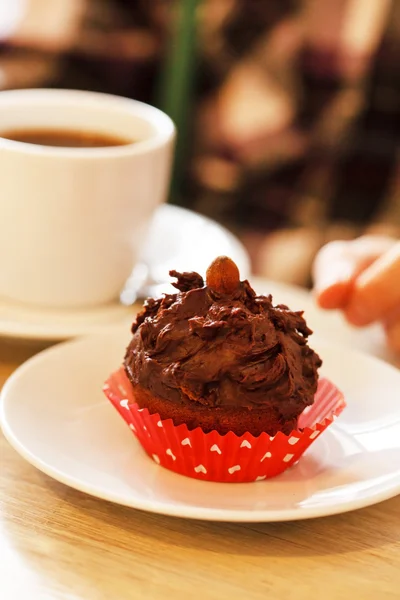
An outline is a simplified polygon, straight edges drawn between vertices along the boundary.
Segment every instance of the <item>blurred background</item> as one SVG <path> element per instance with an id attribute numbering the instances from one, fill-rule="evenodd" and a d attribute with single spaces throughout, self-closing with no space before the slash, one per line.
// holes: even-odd
<path id="1" fill-rule="evenodd" d="M 0 89 L 32 87 L 59 87 L 101 91 L 132 97 L 159 106 L 176 120 L 179 136 L 170 201 L 213 218 L 238 235 L 250 253 L 254 272 L 272 279 L 309 286 L 311 264 L 317 250 L 331 239 L 349 239 L 369 231 L 398 236 L 400 223 L 400 0 L 150 0 L 0 0 Z"/>

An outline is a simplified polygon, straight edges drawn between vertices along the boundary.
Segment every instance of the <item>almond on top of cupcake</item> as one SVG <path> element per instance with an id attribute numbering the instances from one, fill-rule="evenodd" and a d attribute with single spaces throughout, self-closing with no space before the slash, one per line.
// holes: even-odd
<path id="1" fill-rule="evenodd" d="M 215 431 L 222 435 L 232 432 L 239 436 L 247 432 L 255 436 L 265 433 L 273 437 L 279 432 L 287 434 L 296 429 L 299 415 L 313 403 L 318 384 L 318 369 L 323 362 L 307 343 L 311 333 L 301 312 L 293 312 L 284 305 L 273 305 L 271 296 L 257 296 L 248 281 L 240 281 L 239 272 L 234 262 L 226 257 L 218 257 L 208 268 L 205 284 L 200 274 L 169 272 L 178 281 L 173 284 L 179 292 L 147 301 L 132 328 L 133 337 L 126 351 L 124 369 L 132 387 L 133 396 L 139 408 L 147 408 L 150 414 L 158 413 L 161 420 L 172 419 L 174 426 L 185 424 L 190 431 L 200 427 L 204 433 Z"/>

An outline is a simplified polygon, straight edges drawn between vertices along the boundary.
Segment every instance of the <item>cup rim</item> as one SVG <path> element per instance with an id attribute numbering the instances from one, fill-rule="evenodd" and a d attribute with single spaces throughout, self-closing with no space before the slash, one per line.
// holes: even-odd
<path id="1" fill-rule="evenodd" d="M 36 105 L 57 105 L 74 106 L 78 102 L 87 106 L 92 105 L 119 108 L 128 114 L 141 118 L 151 124 L 155 128 L 155 133 L 146 139 L 119 146 L 97 147 L 70 147 L 48 146 L 18 141 L 0 137 L 0 150 L 8 150 L 20 153 L 66 158 L 111 158 L 124 156 L 143 155 L 165 145 L 175 137 L 176 131 L 175 126 L 171 118 L 161 110 L 143 102 L 126 97 L 106 93 L 71 89 L 33 88 L 0 91 L 0 111 L 5 107 L 18 104 L 23 106 Z"/>

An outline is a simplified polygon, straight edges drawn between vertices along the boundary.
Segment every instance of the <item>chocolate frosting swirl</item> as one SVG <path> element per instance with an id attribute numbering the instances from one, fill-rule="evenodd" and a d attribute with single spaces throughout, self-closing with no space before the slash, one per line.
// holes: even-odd
<path id="1" fill-rule="evenodd" d="M 132 327 L 133 337 L 127 349 L 124 363 L 126 372 L 132 383 L 140 386 L 158 397 L 178 403 L 194 403 L 210 407 L 261 408 L 272 403 L 285 420 L 297 417 L 307 405 L 312 404 L 318 381 L 317 369 L 323 364 L 318 355 L 308 346 L 307 339 L 312 332 L 307 326 L 301 312 L 291 312 L 286 305 L 273 306 L 272 296 L 257 296 L 248 281 L 239 282 L 232 294 L 221 294 L 206 286 L 200 274 L 171 271 L 170 275 L 177 278 L 176 287 L 180 293 L 166 295 L 159 299 L 148 299 Z"/>

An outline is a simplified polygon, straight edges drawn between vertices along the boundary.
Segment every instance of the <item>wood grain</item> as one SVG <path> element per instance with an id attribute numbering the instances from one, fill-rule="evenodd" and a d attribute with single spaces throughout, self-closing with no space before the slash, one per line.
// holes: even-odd
<path id="1" fill-rule="evenodd" d="M 188 521 L 148 514 L 116 506 L 90 497 L 63 486 L 42 474 L 17 455 L 0 434 L 0 600 L 112 600 L 139 599 L 172 600 L 183 599 L 238 600 L 313 599 L 322 596 L 326 600 L 342 598 L 370 600 L 400 599 L 400 497 L 364 510 L 328 518 L 283 524 L 224 524 Z M 39 350 L 40 346 L 0 341 L 0 386 L 20 363 Z"/>

